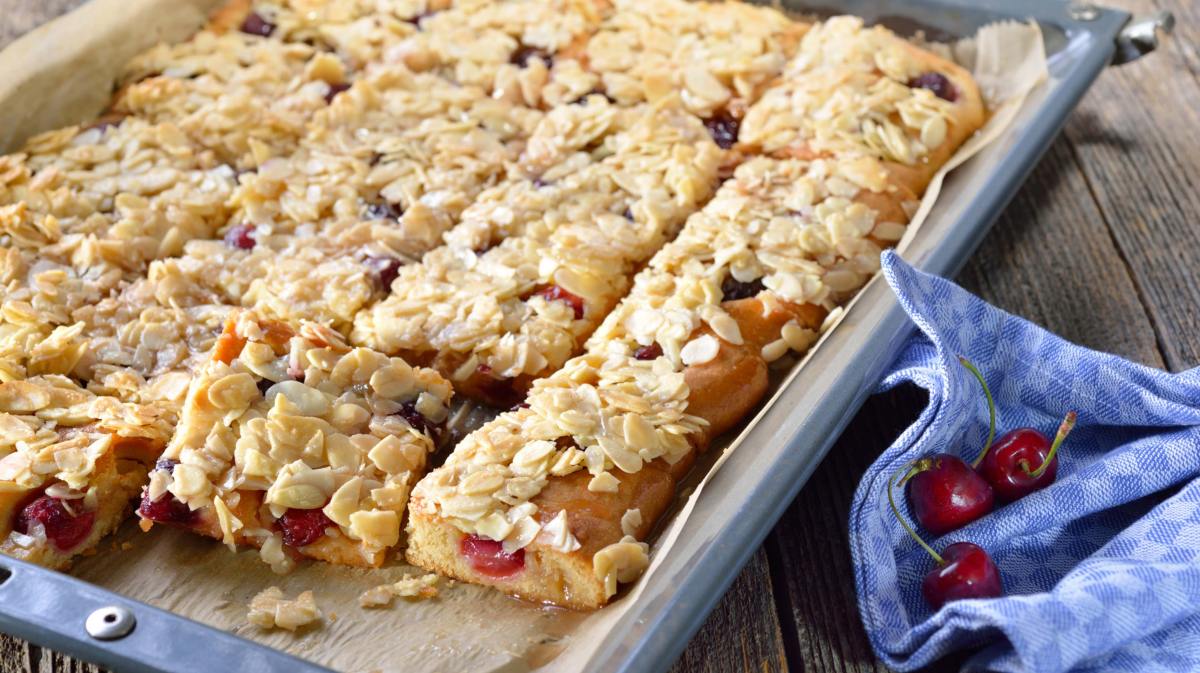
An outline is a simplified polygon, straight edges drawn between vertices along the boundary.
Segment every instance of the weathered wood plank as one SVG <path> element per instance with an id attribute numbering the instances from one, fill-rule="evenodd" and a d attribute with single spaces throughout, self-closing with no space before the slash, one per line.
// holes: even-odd
<path id="1" fill-rule="evenodd" d="M 760 673 L 773 673 L 789 670 L 781 625 L 776 615 L 773 594 L 778 588 L 773 586 L 767 555 L 760 547 L 672 669 L 672 673 L 725 673 L 733 671 L 752 671 Z"/>
<path id="2" fill-rule="evenodd" d="M 789 644 L 788 659 L 802 662 L 804 669 L 840 673 L 864 673 L 888 670 L 875 660 L 858 615 L 847 538 L 848 509 L 852 493 L 863 471 L 917 414 L 925 401 L 923 391 L 905 389 L 869 399 L 767 539 L 773 577 L 777 580 L 785 628 L 792 627 L 796 639 Z"/>
<path id="3" fill-rule="evenodd" d="M 1151 322 L 1139 300 L 1137 290 L 1092 196 L 1070 143 L 1060 136 L 957 279 L 963 286 L 994 304 L 1030 320 L 1071 341 L 1095 349 L 1112 352 L 1151 366 L 1163 366 Z"/>
<path id="4" fill-rule="evenodd" d="M 1176 33 L 1158 53 L 1104 73 L 1066 129 L 1088 187 L 1098 202 L 1105 222 L 1152 321 L 1166 365 L 1174 371 L 1200 364 L 1200 230 L 1195 221 L 1200 208 L 1200 154 L 1200 67 L 1196 46 L 1200 44 L 1200 10 L 1191 0 L 1126 0 L 1116 3 L 1137 14 L 1164 7 L 1179 17 Z"/>

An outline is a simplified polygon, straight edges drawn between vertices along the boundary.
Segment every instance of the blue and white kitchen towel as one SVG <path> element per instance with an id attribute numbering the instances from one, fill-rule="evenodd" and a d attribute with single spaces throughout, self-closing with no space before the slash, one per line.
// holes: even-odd
<path id="1" fill-rule="evenodd" d="M 909 381 L 928 390 L 930 402 L 917 421 L 866 471 L 851 505 L 849 529 L 860 611 L 875 652 L 891 667 L 911 671 L 957 649 L 984 645 L 966 664 L 968 670 L 1027 671 L 1200 671 L 1200 368 L 1172 375 L 1074 345 L 990 305 L 948 281 L 916 271 L 891 252 L 883 258 L 883 273 L 920 331 L 907 345 L 880 390 Z M 955 541 L 975 541 L 992 555 L 1004 580 L 1005 598 L 952 602 L 933 614 L 922 599 L 919 583 L 934 562 L 900 528 L 888 507 L 885 491 L 888 478 L 909 459 L 940 452 L 955 453 L 969 462 L 980 452 L 987 433 L 987 406 L 977 382 L 955 359 L 961 354 L 974 362 L 985 375 L 998 405 L 998 433 L 1028 425 L 1051 437 L 1068 409 L 1078 412 L 1079 422 L 1061 450 L 1056 483 L 937 540 L 926 539 L 938 550 Z"/>

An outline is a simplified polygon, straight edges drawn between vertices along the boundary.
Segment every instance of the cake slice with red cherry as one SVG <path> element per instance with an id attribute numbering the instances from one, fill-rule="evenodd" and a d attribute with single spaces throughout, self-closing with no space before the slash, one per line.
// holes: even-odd
<path id="1" fill-rule="evenodd" d="M 90 549 L 120 524 L 169 436 L 171 418 L 164 406 L 124 403 L 114 398 L 94 395 L 64 376 L 53 375 L 0 383 L 0 553 L 51 568 L 63 569 L 74 557 Z"/>
<path id="2" fill-rule="evenodd" d="M 422 473 L 448 418 L 451 385 L 438 374 L 368 349 L 349 347 L 338 332 L 315 322 L 289 323 L 262 318 L 252 311 L 238 310 L 232 314 L 208 361 L 194 375 L 176 432 L 149 480 L 138 511 L 147 530 L 155 523 L 178 525 L 223 541 L 232 548 L 242 545 L 258 547 L 264 560 L 283 573 L 301 556 L 349 566 L 379 567 L 400 539 L 401 523 L 411 487 Z"/>

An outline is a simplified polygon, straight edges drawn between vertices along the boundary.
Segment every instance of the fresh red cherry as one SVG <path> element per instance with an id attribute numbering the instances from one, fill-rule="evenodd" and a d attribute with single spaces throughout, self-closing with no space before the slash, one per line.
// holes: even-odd
<path id="1" fill-rule="evenodd" d="M 1001 501 L 1012 502 L 1049 485 L 1055 480 L 1058 462 L 1057 451 L 1076 422 L 1077 415 L 1072 410 L 1064 418 L 1052 443 L 1040 432 L 1031 428 L 1020 428 L 1006 433 L 989 449 L 978 469 L 979 473 L 991 486 Z"/>
<path id="2" fill-rule="evenodd" d="M 96 516 L 94 511 L 80 511 L 76 513 L 71 512 L 61 499 L 43 495 L 22 509 L 18 514 L 14 523 L 14 530 L 23 534 L 29 534 L 35 525 L 41 525 L 47 540 L 59 551 L 66 552 L 78 547 L 90 534 L 93 528 Z M 81 507 L 83 502 L 79 501 L 75 504 Z"/>
<path id="3" fill-rule="evenodd" d="M 910 505 L 916 519 L 929 532 L 940 535 L 961 527 L 987 514 L 994 508 L 995 495 L 990 485 L 975 470 L 995 435 L 995 404 L 980 371 L 965 358 L 959 357 L 960 363 L 972 373 L 982 386 L 989 409 L 990 427 L 984 451 L 971 466 L 960 458 L 947 454 L 937 454 L 914 462 L 901 480 L 900 485 L 906 484 Z"/>
<path id="4" fill-rule="evenodd" d="M 991 512 L 994 504 L 994 494 L 992 488 L 972 467 L 956 456 L 945 454 L 938 454 L 916 461 L 905 478 L 910 506 L 917 521 L 929 532 L 939 536 L 964 526 Z"/>
<path id="5" fill-rule="evenodd" d="M 473 535 L 467 535 L 460 542 L 460 552 L 468 561 L 471 566 L 476 572 L 494 579 L 508 579 L 518 574 L 524 569 L 525 561 L 525 549 L 519 549 L 512 553 L 504 553 L 502 543 Z"/>
<path id="6" fill-rule="evenodd" d="M 971 542 L 956 542 L 945 548 L 940 556 L 942 561 L 925 576 L 922 582 L 922 593 L 930 607 L 936 611 L 949 601 L 977 598 L 995 598 L 1003 595 L 1003 587 L 997 567 L 984 549 Z"/>
<path id="7" fill-rule="evenodd" d="M 922 594 L 932 609 L 936 611 L 949 601 L 973 598 L 993 598 L 1003 595 L 1003 587 L 998 570 L 987 552 L 977 545 L 969 542 L 957 542 L 946 547 L 940 555 L 920 537 L 905 520 L 895 503 L 893 490 L 896 474 L 889 479 L 887 487 L 888 501 L 894 515 L 903 528 L 935 561 L 936 565 L 922 580 Z"/>

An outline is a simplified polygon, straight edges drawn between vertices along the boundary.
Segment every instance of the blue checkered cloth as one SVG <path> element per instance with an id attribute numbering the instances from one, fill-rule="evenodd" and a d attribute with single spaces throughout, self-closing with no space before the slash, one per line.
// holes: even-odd
<path id="1" fill-rule="evenodd" d="M 1069 343 L 1032 324 L 991 306 L 948 281 L 918 272 L 890 252 L 883 258 L 883 273 L 919 329 L 879 388 L 883 391 L 908 381 L 928 390 L 930 402 L 917 421 L 866 471 L 851 504 L 849 530 L 860 612 L 874 650 L 886 664 L 902 671 L 921 667 L 954 650 L 983 647 L 966 662 L 967 670 L 1052 672 L 1059 671 L 1200 671 L 1200 368 L 1173 375 Z M 984 372 L 998 407 L 998 432 L 1030 425 L 1051 437 L 1068 409 L 1078 411 L 1079 423 L 1061 448 L 1057 482 L 940 539 L 925 538 L 938 550 L 955 541 L 974 541 L 990 553 L 1001 573 L 1007 597 L 951 602 L 934 614 L 923 600 L 919 584 L 934 562 L 901 529 L 887 505 L 887 479 L 908 460 L 940 452 L 957 454 L 969 462 L 978 454 L 987 435 L 987 405 L 976 380 L 956 360 L 961 353 Z M 911 522 L 906 499 L 898 492 L 897 503 Z"/>

